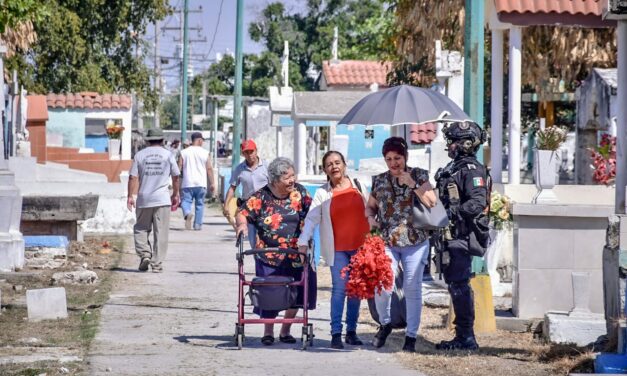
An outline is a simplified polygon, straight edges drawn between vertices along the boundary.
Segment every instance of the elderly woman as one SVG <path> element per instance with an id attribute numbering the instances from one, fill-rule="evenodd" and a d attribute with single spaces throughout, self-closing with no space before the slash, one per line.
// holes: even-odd
<path id="1" fill-rule="evenodd" d="M 346 300 L 346 329 L 345 343 L 352 345 L 363 345 L 362 341 L 358 337 L 356 333 L 357 322 L 359 315 L 360 300 L 355 298 L 347 299 L 345 291 L 348 274 L 342 279 L 341 270 L 349 264 L 351 258 L 359 247 L 364 243 L 365 237 L 369 231 L 369 227 L 365 214 L 365 199 L 362 193 L 361 184 L 346 175 L 346 163 L 342 154 L 336 151 L 329 151 L 323 156 L 322 165 L 329 181 L 315 192 L 313 201 L 305 221 L 305 225 L 298 241 L 300 251 L 306 251 L 308 242 L 312 238 L 315 226 L 320 225 L 320 241 L 321 253 L 326 263 L 330 267 L 332 280 L 331 309 L 331 347 L 337 349 L 344 348 L 341 337 L 342 329 L 342 317 Z"/>
<path id="2" fill-rule="evenodd" d="M 429 182 L 428 171 L 417 168 L 407 167 L 408 149 L 406 141 L 399 137 L 391 137 L 384 141 L 382 152 L 389 171 L 373 177 L 372 190 L 367 204 L 366 213 L 371 227 L 379 227 L 386 246 L 386 252 L 391 259 L 393 272 L 397 273 L 398 263 L 402 264 L 404 273 L 403 288 L 406 301 L 406 318 L 407 324 L 405 342 L 402 351 L 415 352 L 416 338 L 419 326 L 422 306 L 421 292 L 423 271 L 428 262 L 429 236 L 428 232 L 412 225 L 412 208 L 414 196 L 418 197 L 422 203 L 428 207 L 433 207 L 436 202 L 436 195 Z M 390 312 L 391 302 L 391 291 L 383 291 L 380 295 L 375 293 L 375 300 L 380 326 L 372 344 L 378 348 L 383 346 L 392 329 Z"/>
<path id="3" fill-rule="evenodd" d="M 248 200 L 241 205 L 236 220 L 236 234 L 247 234 L 247 222 L 256 228 L 256 248 L 289 248 L 296 249 L 298 239 L 311 203 L 311 198 L 304 187 L 296 182 L 295 168 L 289 159 L 278 157 L 267 166 L 269 183 L 251 196 Z M 290 276 L 297 280 L 301 278 L 304 267 L 300 257 L 292 254 L 288 255 L 271 252 L 256 255 L 255 266 L 257 276 L 261 277 L 273 275 Z M 316 275 L 308 264 L 309 269 L 308 308 L 314 310 L 316 302 Z M 284 318 L 294 318 L 298 312 L 298 308 L 303 306 L 303 287 L 298 290 L 297 305 L 285 311 Z M 296 343 L 295 339 L 290 333 L 291 324 L 283 324 L 279 334 L 279 341 L 287 343 Z M 265 324 L 264 335 L 261 340 L 264 345 L 272 345 L 274 341 L 274 331 L 273 324 Z M 263 318 L 276 318 L 279 312 L 255 309 L 255 313 L 259 314 Z"/>

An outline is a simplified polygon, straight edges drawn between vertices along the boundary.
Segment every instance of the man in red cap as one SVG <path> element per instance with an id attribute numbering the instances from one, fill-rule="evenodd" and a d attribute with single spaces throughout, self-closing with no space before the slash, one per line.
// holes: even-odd
<path id="1" fill-rule="evenodd" d="M 223 211 L 226 217 L 228 214 L 228 205 L 229 201 L 235 194 L 237 187 L 241 184 L 241 193 L 240 200 L 246 200 L 254 193 L 258 190 L 267 185 L 269 181 L 268 174 L 265 162 L 259 158 L 255 142 L 251 139 L 241 141 L 241 153 L 245 161 L 239 164 L 232 173 L 230 181 L 230 186 L 226 194 Z M 249 240 L 253 249 L 254 247 L 256 235 L 254 227 L 249 225 L 248 230 Z M 240 206 L 238 201 L 238 207 Z"/>

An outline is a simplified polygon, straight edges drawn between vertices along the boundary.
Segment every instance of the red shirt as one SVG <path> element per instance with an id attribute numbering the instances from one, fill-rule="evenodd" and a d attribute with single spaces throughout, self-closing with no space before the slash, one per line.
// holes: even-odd
<path id="1" fill-rule="evenodd" d="M 369 231 L 369 226 L 365 214 L 365 208 L 362 196 L 357 189 L 352 187 L 339 191 L 334 191 L 330 207 L 330 214 L 333 230 L 335 251 L 353 251 L 363 245 L 366 235 Z"/>

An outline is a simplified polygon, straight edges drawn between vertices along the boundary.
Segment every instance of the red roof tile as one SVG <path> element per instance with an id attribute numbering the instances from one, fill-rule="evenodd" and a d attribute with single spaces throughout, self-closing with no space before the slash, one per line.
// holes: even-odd
<path id="1" fill-rule="evenodd" d="M 522 26 L 537 25 L 571 25 L 593 27 L 608 27 L 615 26 L 615 22 L 610 20 L 602 20 L 602 14 L 603 2 L 607 0 L 494 0 L 495 8 L 500 21 Z"/>
<path id="2" fill-rule="evenodd" d="M 101 95 L 95 92 L 82 92 L 78 93 L 58 94 L 48 94 L 46 97 L 47 106 L 50 108 L 64 108 L 87 109 L 116 109 L 127 110 L 131 108 L 132 100 L 130 95 L 106 94 Z"/>
<path id="3" fill-rule="evenodd" d="M 495 5 L 497 13 L 505 12 L 510 13 L 514 12 L 521 13 L 554 13 L 591 15 L 602 16 L 602 0 L 495 0 Z"/>
<path id="4" fill-rule="evenodd" d="M 429 144 L 435 139 L 437 130 L 437 125 L 433 123 L 427 123 L 423 124 L 412 124 L 410 131 L 410 140 L 412 144 Z"/>
<path id="5" fill-rule="evenodd" d="M 392 69 L 392 64 L 388 62 L 350 60 L 349 60 L 335 62 L 327 61 L 323 61 L 322 69 L 326 82 L 328 86 L 368 86 L 375 83 L 382 87 L 388 87 L 387 80 L 387 73 Z"/>

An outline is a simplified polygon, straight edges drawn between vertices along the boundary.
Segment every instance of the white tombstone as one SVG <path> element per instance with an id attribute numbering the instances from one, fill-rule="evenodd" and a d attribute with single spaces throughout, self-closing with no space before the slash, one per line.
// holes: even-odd
<path id="1" fill-rule="evenodd" d="M 590 273 L 586 272 L 571 272 L 573 291 L 573 309 L 569 312 L 557 312 L 559 311 L 548 312 L 545 316 L 543 332 L 546 338 L 552 343 L 571 344 L 575 344 L 579 346 L 585 346 L 596 341 L 601 336 L 607 334 L 605 318 L 603 314 L 596 314 L 591 312 L 589 308 L 590 288 Z"/>
<path id="2" fill-rule="evenodd" d="M 35 321 L 50 319 L 68 318 L 65 288 L 58 287 L 56 288 L 49 288 L 43 289 L 27 290 L 26 295 L 28 316 L 28 320 Z"/>

